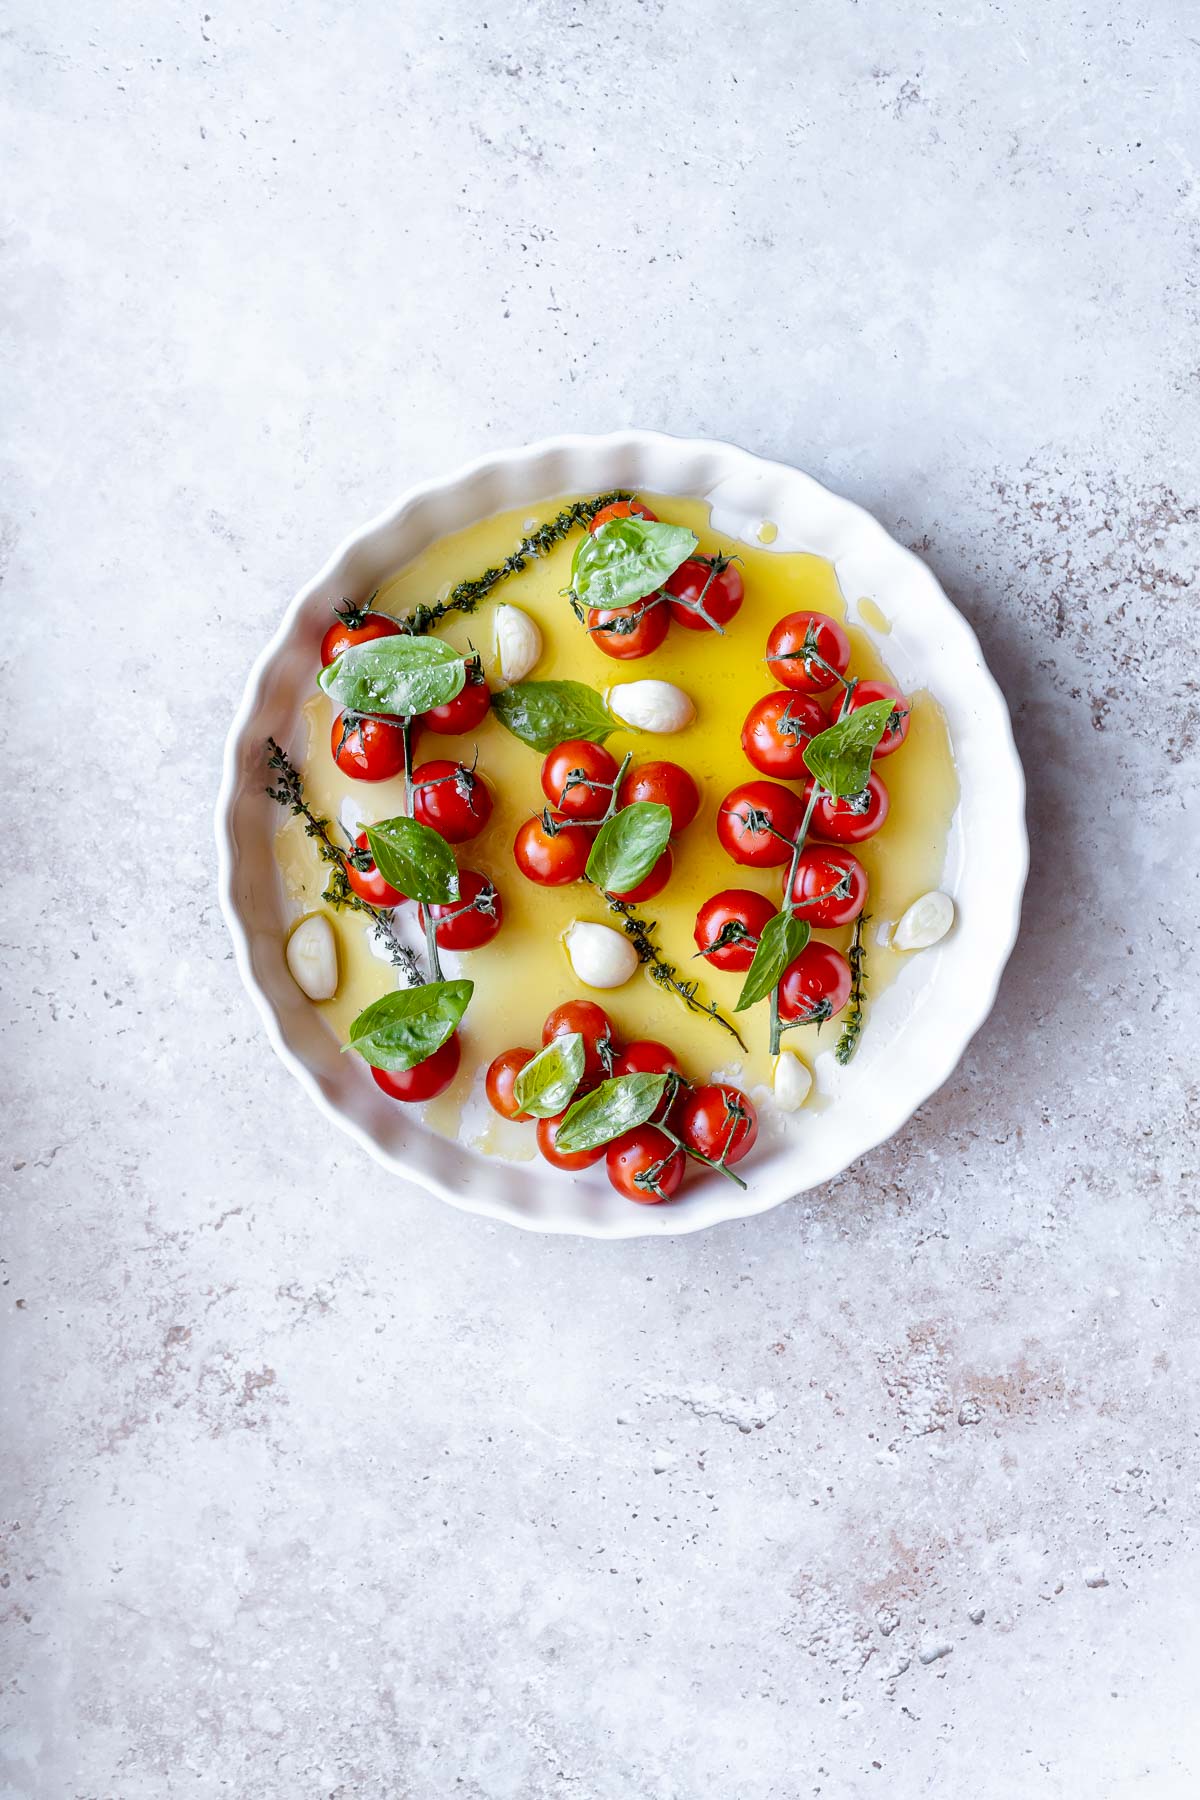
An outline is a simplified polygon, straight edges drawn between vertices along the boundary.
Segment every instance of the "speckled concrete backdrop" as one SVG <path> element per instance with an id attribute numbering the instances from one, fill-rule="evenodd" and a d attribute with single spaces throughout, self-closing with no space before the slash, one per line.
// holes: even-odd
<path id="1" fill-rule="evenodd" d="M 1198 59 L 1190 4 L 884 4 L 470 4 L 60 5 L 15 0 L 3 31 L 6 643 L 4 1506 L 4 1800 L 310 1799 L 838 1800 L 859 1795 L 1193 1796 L 1200 1780 L 1197 1543 L 1195 753 Z M 955 1077 L 899 1138 L 822 1192 L 746 1226 L 648 1246 L 538 1241 L 455 1214 L 388 1180 L 321 1122 L 269 1053 L 236 978 L 214 898 L 210 814 L 224 729 L 248 663 L 289 595 L 342 533 L 412 479 L 544 431 L 635 423 L 730 437 L 819 473 L 924 552 L 977 627 L 1011 701 L 1031 778 L 1035 859 L 1024 935 L 994 1015 Z"/>

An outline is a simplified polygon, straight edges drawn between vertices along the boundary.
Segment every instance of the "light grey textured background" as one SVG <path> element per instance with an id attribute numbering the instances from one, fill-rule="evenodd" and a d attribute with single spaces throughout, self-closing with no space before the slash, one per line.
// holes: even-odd
<path id="1" fill-rule="evenodd" d="M 1198 141 L 1196 11 L 1190 4 L 632 3 L 269 5 L 15 4 L 3 28 L 6 884 L 2 1796 L 7 1800 L 441 1800 L 843 1800 L 854 1795 L 1191 1797 L 1200 1779 L 1197 1541 L 1196 681 Z M 813 470 L 923 552 L 976 626 L 1010 699 L 1032 783 L 1034 865 L 1024 933 L 995 1012 L 956 1076 L 898 1138 L 827 1189 L 761 1220 L 670 1243 L 609 1245 L 532 1239 L 452 1212 L 391 1181 L 325 1126 L 269 1052 L 236 977 L 214 897 L 210 817 L 224 731 L 248 664 L 292 592 L 344 532 L 408 484 L 495 444 L 633 423 L 732 439 Z"/>

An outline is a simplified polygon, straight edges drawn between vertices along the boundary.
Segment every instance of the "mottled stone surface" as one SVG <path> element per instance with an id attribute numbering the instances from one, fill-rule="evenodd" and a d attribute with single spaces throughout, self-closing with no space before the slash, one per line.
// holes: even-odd
<path id="1" fill-rule="evenodd" d="M 1196 999 L 1197 49 L 1187 4 L 766 4 L 296 5 L 204 10 L 15 0 L 3 30 L 4 144 L 6 751 L 3 1518 L 3 1800 L 398 1800 L 791 1800 L 869 1795 L 1188 1797 L 1197 1791 Z M 899 1137 L 826 1189 L 750 1224 L 654 1245 L 537 1240 L 454 1213 L 387 1179 L 319 1118 L 269 1051 L 236 977 L 214 895 L 210 818 L 225 727 L 248 664 L 290 593 L 343 533 L 412 479 L 549 430 L 636 424 L 726 436 L 812 469 L 924 553 L 972 620 L 1010 699 L 1031 779 L 1034 860 L 1024 933 L 995 1012 L 953 1079 Z"/>

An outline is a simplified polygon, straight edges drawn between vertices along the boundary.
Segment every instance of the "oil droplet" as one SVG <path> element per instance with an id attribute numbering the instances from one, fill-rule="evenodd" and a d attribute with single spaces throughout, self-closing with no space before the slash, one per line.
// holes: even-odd
<path id="1" fill-rule="evenodd" d="M 773 522 L 765 520 L 759 524 L 756 534 L 757 540 L 760 544 L 769 545 L 775 542 L 778 536 L 778 526 Z"/>
<path id="2" fill-rule="evenodd" d="M 882 635 L 889 635 L 892 629 L 891 623 L 874 600 L 868 597 L 860 597 L 855 605 L 859 617 L 869 628 Z"/>

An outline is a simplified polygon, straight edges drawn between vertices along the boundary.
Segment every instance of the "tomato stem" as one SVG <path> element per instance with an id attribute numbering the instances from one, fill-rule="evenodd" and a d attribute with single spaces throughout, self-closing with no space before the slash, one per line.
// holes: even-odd
<path id="1" fill-rule="evenodd" d="M 819 783 L 814 781 L 803 818 L 792 845 L 792 851 L 784 886 L 782 910 L 791 917 L 796 909 L 792 892 L 800 854 L 808 834 L 815 808 L 824 791 Z M 782 1028 L 779 1007 L 779 981 L 771 991 L 769 1049 L 772 1056 L 779 1055 Z"/>

